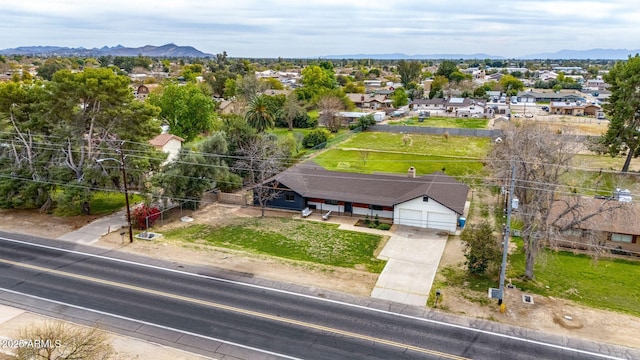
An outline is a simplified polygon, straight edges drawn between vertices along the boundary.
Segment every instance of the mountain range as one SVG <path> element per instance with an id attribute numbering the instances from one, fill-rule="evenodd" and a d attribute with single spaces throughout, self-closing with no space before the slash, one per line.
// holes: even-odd
<path id="1" fill-rule="evenodd" d="M 192 57 L 196 58 L 213 57 L 214 55 L 200 51 L 190 46 L 179 46 L 172 43 L 160 46 L 147 45 L 135 48 L 126 47 L 119 45 L 112 47 L 105 46 L 101 48 L 74 48 L 55 46 L 25 46 L 0 50 L 0 55 L 52 56 L 90 56 L 94 57 L 103 56 L 136 56 L 140 55 L 152 57 Z M 483 53 L 467 54 L 425 54 L 409 55 L 402 53 L 372 54 L 358 54 L 324 55 L 317 58 L 330 59 L 387 59 L 391 60 L 400 59 L 412 60 L 431 59 L 566 59 L 585 60 L 589 59 L 608 60 L 623 60 L 640 52 L 640 50 L 594 48 L 586 50 L 573 50 L 565 49 L 555 52 L 549 52 L 532 54 L 511 58 Z"/>
<path id="2" fill-rule="evenodd" d="M 566 59 L 585 60 L 589 59 L 608 60 L 622 60 L 626 59 L 630 56 L 640 53 L 640 49 L 633 50 L 623 49 L 611 49 L 595 48 L 587 50 L 571 50 L 565 49 L 555 52 L 551 52 L 532 54 L 512 58 L 508 58 L 501 56 L 482 53 L 468 54 L 427 54 L 407 55 L 403 53 L 377 54 L 354 54 L 332 55 L 320 56 L 320 58 L 331 59 L 402 59 L 410 60 L 429 59 Z"/>
<path id="3" fill-rule="evenodd" d="M 90 49 L 82 48 L 74 48 L 54 46 L 26 46 L 9 49 L 0 50 L 0 55 L 15 55 L 38 56 L 90 56 L 94 57 L 111 55 L 114 56 L 137 56 L 139 55 L 153 57 L 211 57 L 214 55 L 202 52 L 190 46 L 180 46 L 173 44 L 167 44 L 160 46 L 154 46 L 150 45 L 134 48 L 126 47 L 119 45 L 112 47 L 105 46 L 101 48 L 94 48 Z"/>

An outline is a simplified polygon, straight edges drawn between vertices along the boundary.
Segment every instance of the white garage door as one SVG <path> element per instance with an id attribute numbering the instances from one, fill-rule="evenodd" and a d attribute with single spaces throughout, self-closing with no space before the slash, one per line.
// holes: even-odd
<path id="1" fill-rule="evenodd" d="M 422 224 L 422 211 L 418 210 L 400 209 L 399 214 L 399 224 L 404 225 L 420 227 L 424 227 L 424 224 Z"/>
<path id="2" fill-rule="evenodd" d="M 439 229 L 451 231 L 455 231 L 455 225 L 456 227 L 455 218 L 449 214 L 432 212 L 429 212 L 427 218 L 427 227 L 434 229 Z"/>

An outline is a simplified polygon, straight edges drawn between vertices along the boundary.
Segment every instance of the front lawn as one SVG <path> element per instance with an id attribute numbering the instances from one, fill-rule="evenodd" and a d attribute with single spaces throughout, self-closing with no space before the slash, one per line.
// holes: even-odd
<path id="1" fill-rule="evenodd" d="M 602 258 L 597 261 L 586 255 L 574 254 L 570 252 L 546 250 L 540 252 L 539 259 L 535 267 L 535 281 L 523 281 L 519 280 L 524 273 L 525 267 L 525 261 L 522 240 L 516 239 L 519 251 L 514 254 L 510 255 L 510 268 L 508 276 L 514 280 L 513 282 L 518 288 L 538 294 L 569 299 L 590 307 L 612 310 L 629 314 L 640 317 L 640 289 L 637 285 L 640 274 L 640 262 L 629 260 Z"/>
<path id="2" fill-rule="evenodd" d="M 235 220 L 231 223 L 218 227 L 203 225 L 193 225 L 168 231 L 163 234 L 167 239 L 202 244 L 252 252 L 294 260 L 298 260 L 327 265 L 350 268 L 364 268 L 371 272 L 377 273 L 381 272 L 386 262 L 376 259 L 374 253 L 382 239 L 379 235 L 368 234 L 351 231 L 339 230 L 337 224 L 332 224 L 283 218 L 242 218 Z"/>

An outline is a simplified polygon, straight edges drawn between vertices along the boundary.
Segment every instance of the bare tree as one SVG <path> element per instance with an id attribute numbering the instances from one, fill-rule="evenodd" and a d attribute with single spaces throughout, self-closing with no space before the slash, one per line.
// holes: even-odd
<path id="1" fill-rule="evenodd" d="M 489 168 L 493 170 L 496 179 L 510 179 L 511 169 L 514 164 L 516 169 L 515 192 L 514 196 L 519 199 L 519 208 L 516 215 L 524 224 L 521 233 L 524 243 L 526 263 L 525 276 L 530 279 L 534 279 L 534 267 L 537 254 L 543 240 L 550 237 L 551 227 L 548 219 L 556 194 L 561 183 L 561 178 L 569 171 L 569 167 L 574 156 L 577 140 L 565 131 L 560 134 L 551 134 L 548 128 L 543 125 L 535 123 L 526 123 L 513 126 L 505 131 L 503 141 L 495 146 L 490 155 Z"/>
<path id="2" fill-rule="evenodd" d="M 294 119 L 299 116 L 304 115 L 304 110 L 303 108 L 297 99 L 295 93 L 290 93 L 286 98 L 285 102 L 281 111 L 281 116 L 286 120 L 288 127 L 289 131 L 293 130 Z"/>
<path id="3" fill-rule="evenodd" d="M 27 339 L 34 342 L 33 346 L 21 346 L 16 351 L 17 360 L 50 360 L 54 359 L 59 360 L 105 360 L 113 358 L 115 353 L 110 343 L 110 339 L 106 333 L 96 328 L 88 328 L 72 325 L 68 323 L 60 321 L 48 322 L 38 325 L 30 325 L 18 331 L 17 338 L 22 339 Z"/>
<path id="4" fill-rule="evenodd" d="M 324 126 L 332 132 L 337 132 L 342 126 L 343 121 L 341 117 L 337 116 L 337 114 L 343 107 L 342 101 L 338 97 L 331 95 L 326 95 L 321 98 L 318 103 L 320 114 L 319 123 Z"/>
<path id="5" fill-rule="evenodd" d="M 277 181 L 267 182 L 270 178 L 285 169 L 287 160 L 290 154 L 278 144 L 276 139 L 268 135 L 264 135 L 257 138 L 239 149 L 242 159 L 236 162 L 235 167 L 244 173 L 247 185 L 253 188 L 254 200 L 257 201 L 261 208 L 261 216 L 264 217 L 265 208 L 268 201 L 275 199 L 280 196 L 281 192 L 278 188 Z"/>

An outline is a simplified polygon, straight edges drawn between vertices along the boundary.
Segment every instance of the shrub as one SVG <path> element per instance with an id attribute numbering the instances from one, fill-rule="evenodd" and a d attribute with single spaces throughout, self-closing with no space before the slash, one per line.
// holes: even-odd
<path id="1" fill-rule="evenodd" d="M 308 133 L 302 140 L 302 144 L 307 148 L 312 148 L 326 143 L 329 138 L 329 134 L 326 129 L 321 128 L 317 128 Z"/>
<path id="2" fill-rule="evenodd" d="M 133 211 L 131 215 L 132 219 L 132 223 L 140 230 L 147 230 L 147 223 L 150 228 L 160 216 L 161 214 L 160 210 L 156 207 L 150 207 L 145 204 L 144 205 L 136 207 Z"/>
<path id="3" fill-rule="evenodd" d="M 377 213 L 374 217 L 374 224 L 377 228 L 378 225 L 380 225 L 379 217 Z"/>
<path id="4" fill-rule="evenodd" d="M 243 179 L 239 175 L 235 174 L 229 172 L 222 176 L 217 180 L 217 186 L 220 191 L 225 192 L 232 192 L 242 187 Z"/>
<path id="5" fill-rule="evenodd" d="M 377 229 L 382 230 L 388 230 L 392 227 L 391 226 L 390 224 L 382 223 L 377 226 Z"/>
<path id="6" fill-rule="evenodd" d="M 461 235 L 461 239 L 464 243 L 465 249 L 464 255 L 466 259 L 465 266 L 466 264 L 469 273 L 477 275 L 483 275 L 492 264 L 498 264 L 501 259 L 502 251 L 500 242 L 498 238 L 494 233 L 494 228 L 484 219 L 479 225 L 470 224 L 464 229 Z"/>

